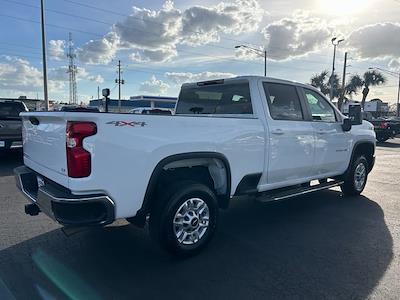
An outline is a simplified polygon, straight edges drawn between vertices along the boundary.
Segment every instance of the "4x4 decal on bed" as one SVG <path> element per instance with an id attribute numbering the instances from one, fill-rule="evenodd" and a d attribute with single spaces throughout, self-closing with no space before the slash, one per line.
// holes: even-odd
<path id="1" fill-rule="evenodd" d="M 121 127 L 126 126 L 134 127 L 138 126 L 143 127 L 148 124 L 146 122 L 130 121 L 111 121 L 106 123 L 107 124 L 111 124 L 115 126 Z"/>

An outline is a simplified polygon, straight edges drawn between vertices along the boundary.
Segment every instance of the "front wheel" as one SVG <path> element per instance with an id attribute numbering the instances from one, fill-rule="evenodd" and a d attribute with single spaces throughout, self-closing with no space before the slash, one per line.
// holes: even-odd
<path id="1" fill-rule="evenodd" d="M 164 193 L 164 196 L 158 197 L 157 202 L 150 216 L 150 232 L 153 238 L 167 251 L 180 256 L 188 256 L 196 254 L 208 244 L 214 233 L 217 225 L 218 213 L 218 205 L 216 197 L 213 191 L 205 185 L 191 181 L 184 181 L 174 185 Z"/>
<path id="2" fill-rule="evenodd" d="M 341 190 L 345 195 L 352 196 L 360 195 L 364 189 L 367 181 L 368 173 L 368 162 L 364 156 L 360 156 L 353 160 L 349 174 L 346 177 L 344 182 L 341 186 Z"/>

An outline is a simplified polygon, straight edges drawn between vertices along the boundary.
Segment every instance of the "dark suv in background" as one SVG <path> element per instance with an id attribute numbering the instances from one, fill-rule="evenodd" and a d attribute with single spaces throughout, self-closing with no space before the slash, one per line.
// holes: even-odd
<path id="1" fill-rule="evenodd" d="M 0 101 L 0 151 L 9 149 L 13 146 L 17 146 L 22 145 L 22 123 L 19 113 L 28 111 L 24 103 L 19 101 Z"/>

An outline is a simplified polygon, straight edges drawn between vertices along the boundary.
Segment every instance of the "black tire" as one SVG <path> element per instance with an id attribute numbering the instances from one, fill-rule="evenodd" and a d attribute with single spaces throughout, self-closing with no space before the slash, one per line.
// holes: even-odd
<path id="1" fill-rule="evenodd" d="M 149 228 L 152 238 L 159 243 L 162 248 L 175 255 L 182 256 L 191 256 L 196 254 L 202 250 L 210 241 L 213 236 L 217 226 L 218 216 L 218 204 L 217 199 L 213 191 L 206 185 L 192 181 L 187 180 L 178 182 L 170 187 L 167 191 L 161 194 L 157 197 L 156 203 L 150 214 Z M 187 239 L 180 241 L 178 235 L 180 225 L 174 225 L 174 220 L 179 210 L 184 208 L 185 203 L 190 205 L 190 199 L 199 199 L 205 203 L 208 211 L 208 226 L 205 228 L 203 217 L 195 212 L 195 208 L 186 210 L 181 222 L 190 222 L 181 227 L 187 226 L 182 231 L 181 239 L 187 233 Z M 199 239 L 196 241 L 191 240 L 192 237 L 196 237 L 194 231 L 199 231 L 198 235 Z"/>
<path id="2" fill-rule="evenodd" d="M 354 158 L 352 162 L 351 167 L 348 173 L 345 178 L 344 182 L 341 186 L 341 189 L 344 195 L 349 196 L 356 196 L 361 194 L 364 189 L 367 182 L 368 174 L 368 163 L 365 156 L 361 155 Z M 361 184 L 361 179 L 360 170 L 364 170 L 364 173 L 362 182 Z M 360 165 L 364 165 L 360 167 Z"/>

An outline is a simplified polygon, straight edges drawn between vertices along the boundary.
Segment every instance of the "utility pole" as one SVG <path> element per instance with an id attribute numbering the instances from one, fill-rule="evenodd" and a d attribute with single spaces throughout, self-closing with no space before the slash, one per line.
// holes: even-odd
<path id="1" fill-rule="evenodd" d="M 264 50 L 264 77 L 266 77 L 267 60 L 267 52 L 268 51 Z"/>
<path id="2" fill-rule="evenodd" d="M 342 78 L 342 91 L 338 101 L 338 108 L 341 112 L 341 108 L 344 100 L 345 94 L 345 82 L 346 74 L 347 62 L 347 58 L 348 52 L 345 52 L 344 59 L 343 73 Z"/>
<path id="3" fill-rule="evenodd" d="M 100 95 L 99 97 L 100 93 L 100 88 L 98 85 L 97 90 L 97 99 L 100 99 Z"/>
<path id="4" fill-rule="evenodd" d="M 69 103 L 72 104 L 76 104 L 78 103 L 77 96 L 77 87 L 76 78 L 77 68 L 74 62 L 76 55 L 74 52 L 72 37 L 72 33 L 69 33 L 68 51 L 67 56 L 69 60 L 69 64 L 67 73 L 69 73 Z"/>
<path id="5" fill-rule="evenodd" d="M 124 84 L 124 80 L 122 79 L 121 78 L 121 63 L 119 59 L 118 62 L 118 66 L 117 64 L 118 70 L 118 77 L 119 78 L 115 79 L 115 83 L 117 83 L 119 88 L 118 107 L 118 112 L 121 112 L 121 85 Z"/>
<path id="6" fill-rule="evenodd" d="M 46 44 L 45 29 L 45 25 L 44 4 L 44 0 L 41 0 L 41 25 L 42 45 L 42 55 L 43 75 L 43 84 L 44 90 L 45 110 L 48 111 L 49 109 L 48 91 L 47 82 L 47 70 L 46 49 Z"/>
<path id="7" fill-rule="evenodd" d="M 398 89 L 397 100 L 396 115 L 398 118 L 399 116 L 399 107 L 400 103 L 399 105 L 400 99 L 400 73 L 398 74 L 399 76 Z"/>
<path id="8" fill-rule="evenodd" d="M 343 39 L 338 40 L 335 44 L 335 41 L 338 39 L 335 37 L 331 39 L 332 44 L 334 47 L 333 61 L 332 68 L 332 73 L 330 79 L 330 99 L 332 102 L 333 98 L 333 91 L 334 87 L 333 86 L 334 80 L 335 64 L 336 52 L 336 48 L 340 43 L 341 42 L 345 40 Z"/>

